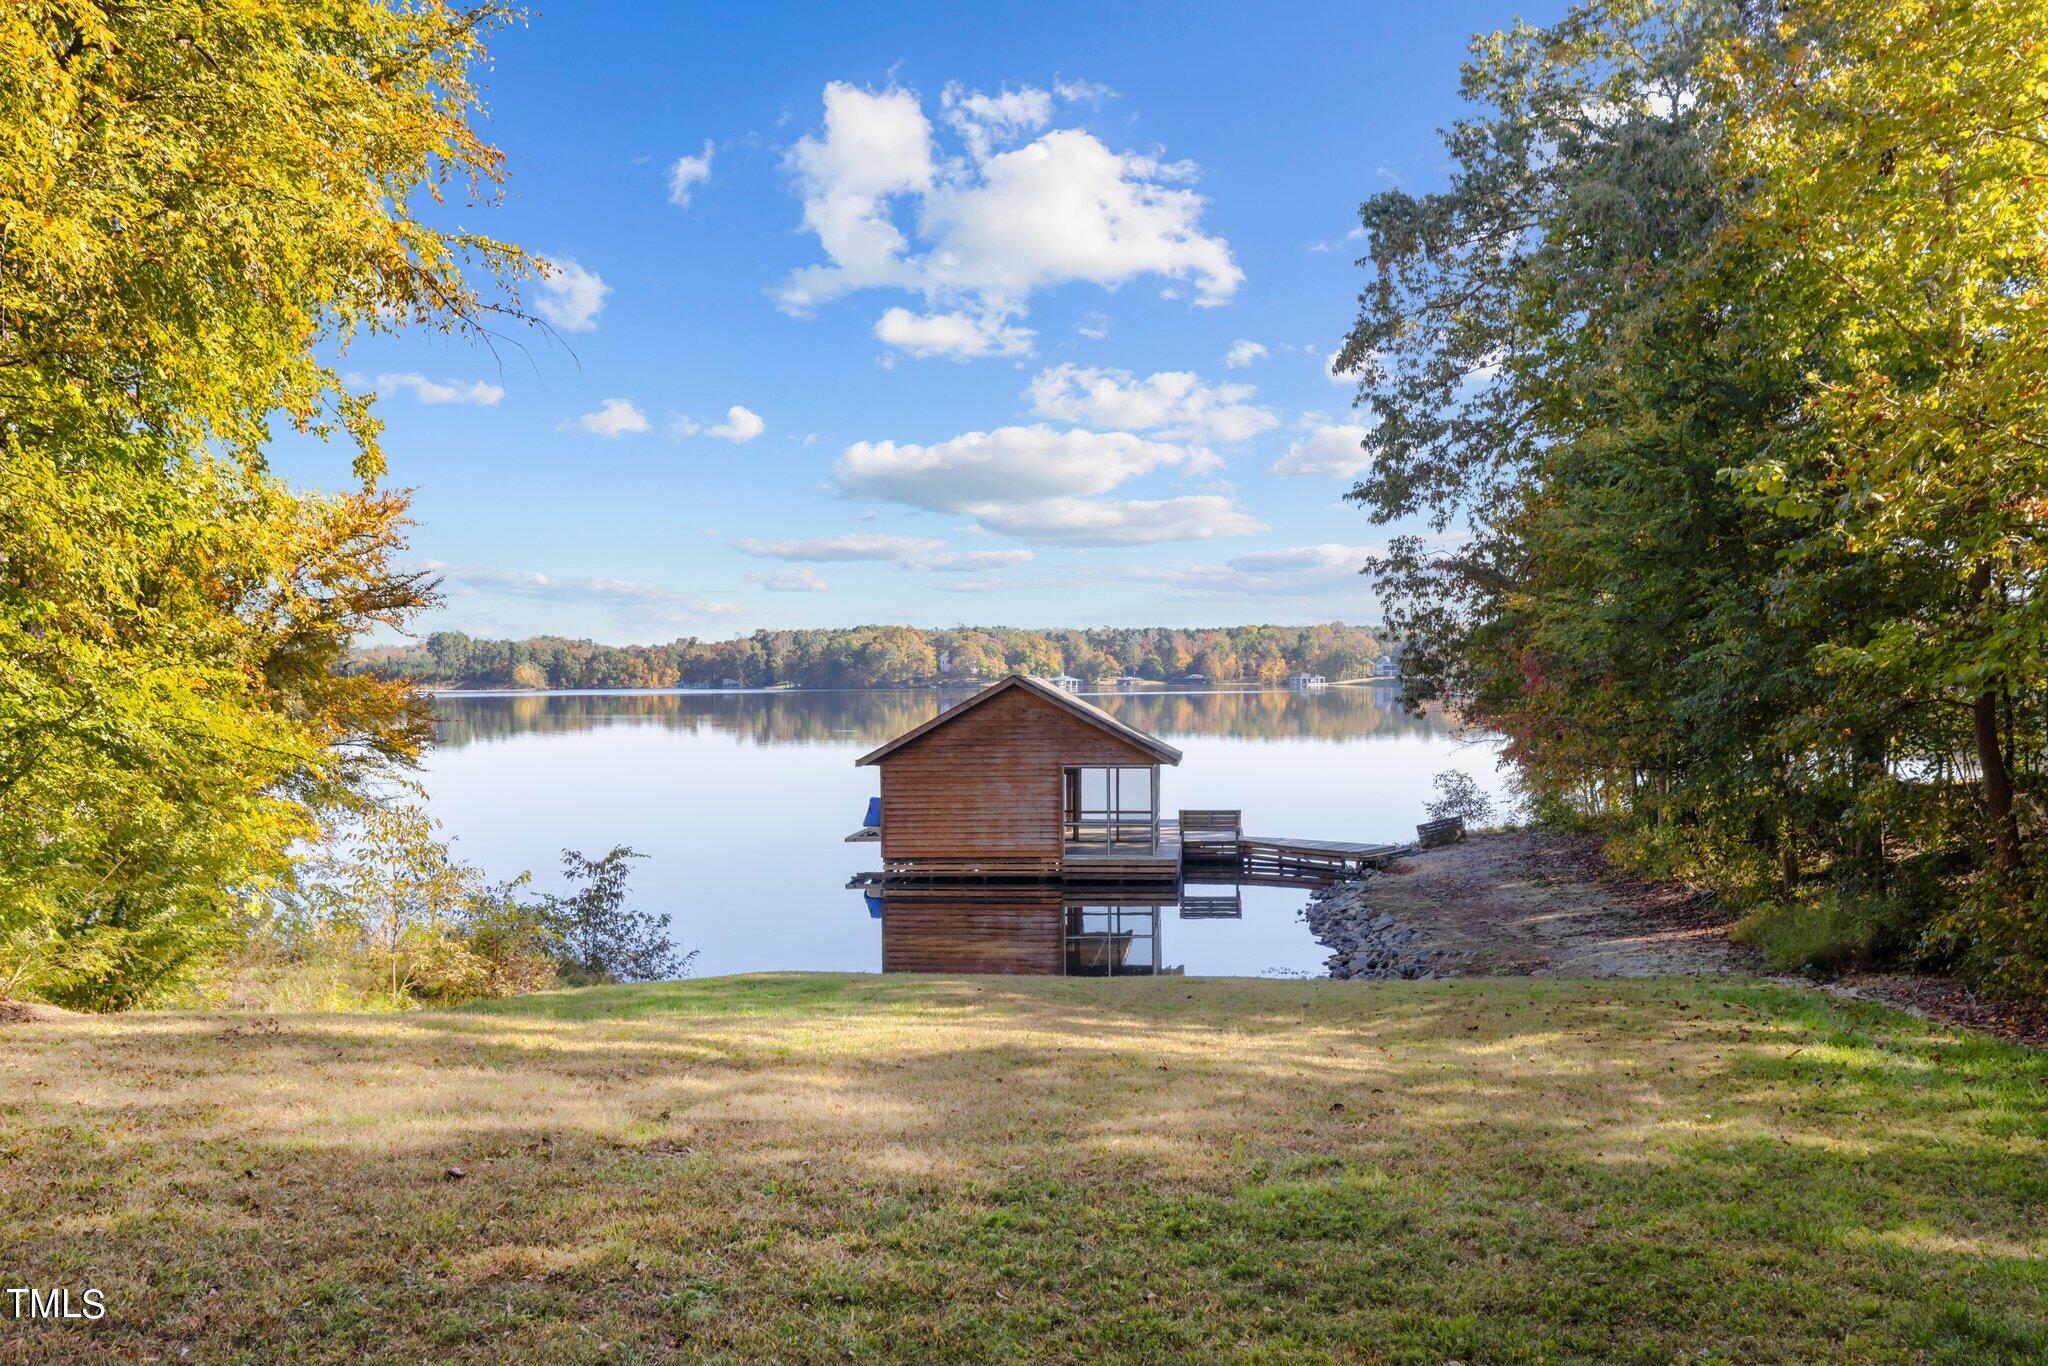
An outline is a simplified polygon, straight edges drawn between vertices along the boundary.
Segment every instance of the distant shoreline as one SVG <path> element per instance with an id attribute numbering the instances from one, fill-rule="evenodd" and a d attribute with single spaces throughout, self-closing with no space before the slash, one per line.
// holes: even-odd
<path id="1" fill-rule="evenodd" d="M 686 686 L 643 688 L 478 688 L 424 685 L 421 690 L 434 697 L 660 696 L 675 695 L 740 695 L 970 691 L 985 685 L 986 680 L 975 681 L 856 686 L 812 687 L 790 684 L 733 687 L 711 686 Z M 1396 685 L 1404 681 L 1398 676 L 1339 680 L 1331 682 L 1322 689 L 1305 689 L 1286 684 L 1231 682 L 1204 684 L 1147 683 L 1128 689 L 1114 686 L 1081 688 L 1079 696 L 1158 695 L 1194 695 L 1261 692 L 1310 693 L 1331 689 Z"/>

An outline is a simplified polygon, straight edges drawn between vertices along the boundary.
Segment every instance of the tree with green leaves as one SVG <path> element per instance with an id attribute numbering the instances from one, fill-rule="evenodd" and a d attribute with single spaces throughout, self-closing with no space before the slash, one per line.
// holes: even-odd
<path id="1" fill-rule="evenodd" d="M 1370 274 L 1338 365 L 1359 378 L 1374 466 L 1351 495 L 1382 521 L 1422 514 L 1436 534 L 1400 537 L 1374 571 L 1415 697 L 1441 699 L 1504 731 L 1539 814 L 1608 820 L 1760 904 L 1849 904 L 1852 951 L 1960 952 L 2010 983 L 2048 983 L 2038 841 L 2048 682 L 2048 612 L 2039 595 L 2048 539 L 2048 402 L 2041 272 L 2048 246 L 2048 53 L 2035 4 L 1807 0 L 1780 10 L 1733 0 L 1630 0 L 1583 5 L 1551 28 L 1520 27 L 1479 41 L 1464 78 L 1477 112 L 1445 135 L 1456 169 L 1442 194 L 1380 193 L 1362 207 Z M 1957 918 L 1954 908 L 1993 905 L 2004 914 Z"/>

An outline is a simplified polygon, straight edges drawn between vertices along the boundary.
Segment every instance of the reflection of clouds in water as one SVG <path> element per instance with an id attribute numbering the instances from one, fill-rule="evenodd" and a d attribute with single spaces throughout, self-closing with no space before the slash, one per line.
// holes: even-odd
<path id="1" fill-rule="evenodd" d="M 446 749 L 525 734 L 573 732 L 617 724 L 655 725 L 667 730 L 730 734 L 737 740 L 761 745 L 881 743 L 920 724 L 968 693 L 920 689 L 716 693 L 707 691 L 443 695 L 434 702 L 437 743 Z M 1088 699 L 1126 722 L 1163 737 L 1214 737 L 1259 740 L 1307 739 L 1337 742 L 1395 737 L 1442 738 L 1457 732 L 1434 707 L 1418 718 L 1400 710 L 1391 688 L 1352 687 L 1312 692 L 1281 690 L 1190 692 L 1156 690 L 1088 695 Z"/>

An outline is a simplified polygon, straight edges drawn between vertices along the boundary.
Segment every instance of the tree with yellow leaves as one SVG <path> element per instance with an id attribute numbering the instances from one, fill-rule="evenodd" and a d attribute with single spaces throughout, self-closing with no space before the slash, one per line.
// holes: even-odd
<path id="1" fill-rule="evenodd" d="M 1805 551 L 1875 564 L 1896 590 L 1869 605 L 1887 616 L 1863 642 L 1828 647 L 1827 664 L 1855 688 L 1925 701 L 1966 713 L 1994 866 L 2010 874 L 2022 856 L 2014 776 L 2016 699 L 2048 688 L 2048 611 L 2039 595 L 2048 565 L 2048 31 L 2039 1 L 1824 0 L 1790 7 L 1772 39 L 1735 45 L 1724 72 L 1731 107 L 1730 170 L 1754 187 L 1740 226 L 1777 266 L 1763 286 L 1787 352 L 1809 354 L 1809 399 L 1787 439 L 1737 471 L 1764 507 L 1807 528 Z"/>
<path id="2" fill-rule="evenodd" d="M 423 708 L 407 688 L 333 669 L 352 637 L 376 623 L 396 623 L 429 598 L 431 586 L 393 563 L 404 539 L 406 497 L 388 489 L 370 396 L 349 393 L 327 360 L 357 336 L 409 326 L 473 332 L 510 299 L 489 294 L 537 265 L 511 246 L 432 224 L 443 195 L 491 199 L 502 165 L 472 127 L 484 39 L 509 16 L 499 6 L 369 0 L 24 0 L 0 10 L 0 991 L 102 1009 L 145 1000 L 210 952 L 234 903 L 278 875 L 321 806 L 358 799 L 379 769 L 414 756 L 427 734 Z M 352 444 L 358 488 L 335 496 L 294 491 L 267 471 L 263 451 L 276 423 Z"/>

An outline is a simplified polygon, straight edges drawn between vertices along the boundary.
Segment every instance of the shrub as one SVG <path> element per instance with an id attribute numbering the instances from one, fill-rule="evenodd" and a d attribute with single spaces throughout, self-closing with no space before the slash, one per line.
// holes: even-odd
<path id="1" fill-rule="evenodd" d="M 473 999 L 545 990 L 557 984 L 562 947 L 558 918 L 550 899 L 523 899 L 526 876 L 499 885 L 455 858 L 433 820 L 416 804 L 388 803 L 348 811 L 331 819 L 320 840 L 300 853 L 289 882 L 277 895 L 250 903 L 240 923 L 235 946 L 192 999 L 274 1009 L 401 1009 L 420 1004 L 452 1005 Z"/>
<path id="2" fill-rule="evenodd" d="M 618 846 L 595 861 L 574 850 L 563 850 L 563 864 L 571 884 L 582 884 L 566 896 L 550 896 L 545 900 L 551 924 L 560 941 L 557 957 L 565 977 L 582 982 L 625 982 L 675 979 L 686 975 L 697 951 L 679 952 L 669 937 L 670 916 L 640 912 L 626 905 L 626 885 L 630 860 L 644 856 L 625 846 Z"/>
<path id="3" fill-rule="evenodd" d="M 1757 945 L 1769 966 L 1781 971 L 1837 972 L 1845 969 L 1894 962 L 1912 953 L 1929 918 L 1926 904 L 1911 894 L 1897 891 L 1885 894 L 1864 891 L 1849 883 L 1826 883 L 1807 888 L 1792 896 L 1775 898 L 1757 906 L 1730 932 L 1735 939 Z"/>
<path id="4" fill-rule="evenodd" d="M 1958 962 L 1995 994 L 2040 1008 L 2048 1001 L 2048 882 L 2036 876 L 2029 882 L 2035 889 L 2031 896 L 2020 895 L 2011 886 L 1987 878 L 1968 890 L 1957 902 L 1928 927 L 1921 944 L 1923 954 Z"/>
<path id="5" fill-rule="evenodd" d="M 1457 770 L 1448 770 L 1435 775 L 1432 782 L 1439 796 L 1425 803 L 1425 810 L 1430 820 L 1457 818 L 1464 820 L 1468 826 L 1481 825 L 1494 815 L 1494 803 L 1479 787 L 1470 774 Z"/>

